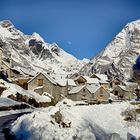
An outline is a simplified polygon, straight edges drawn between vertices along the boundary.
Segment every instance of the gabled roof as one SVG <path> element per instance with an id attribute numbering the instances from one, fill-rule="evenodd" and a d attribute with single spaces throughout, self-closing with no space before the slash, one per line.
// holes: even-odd
<path id="1" fill-rule="evenodd" d="M 96 83 L 97 85 L 99 82 L 100 81 L 96 78 L 91 78 L 87 76 L 83 76 L 86 80 L 88 84 Z"/>
<path id="2" fill-rule="evenodd" d="M 82 86 L 73 87 L 69 92 L 69 94 L 75 94 L 82 90 L 84 88 L 85 88 L 92 94 L 94 94 L 98 89 L 103 88 L 105 87 L 103 87 L 99 85 L 84 85 Z M 106 90 L 107 89 L 105 89 L 105 90 Z"/>
<path id="3" fill-rule="evenodd" d="M 98 84 L 99 82 L 100 81 L 96 78 L 91 78 L 87 76 L 83 76 L 81 75 L 74 79 L 75 81 L 79 79 L 81 77 L 85 79 L 86 81 L 86 83 L 91 84 Z"/>
<path id="4" fill-rule="evenodd" d="M 102 87 L 99 85 L 87 85 L 86 87 L 90 92 L 91 93 L 93 94 L 94 93 L 99 89 Z"/>
<path id="5" fill-rule="evenodd" d="M 15 71 L 23 75 L 25 74 L 20 70 L 13 67 L 10 67 L 10 64 L 6 62 L 3 60 L 2 61 L 3 65 L 7 66 L 10 70 Z"/>
<path id="6" fill-rule="evenodd" d="M 58 84 L 54 81 L 55 80 L 48 75 L 49 74 L 45 74 L 42 72 L 40 72 L 30 80 L 27 82 L 29 83 L 41 74 L 53 84 L 56 85 Z"/>
<path id="7" fill-rule="evenodd" d="M 96 76 L 101 80 L 107 81 L 108 79 L 107 75 L 103 74 L 93 74 L 91 77 L 94 75 Z"/>
<path id="8" fill-rule="evenodd" d="M 119 85 L 116 87 L 120 87 L 122 90 L 126 91 L 126 89 L 127 91 L 126 86 Z"/>
<path id="9" fill-rule="evenodd" d="M 123 81 L 118 78 L 115 78 L 111 80 L 111 82 L 116 81 L 122 82 Z"/>
<path id="10" fill-rule="evenodd" d="M 117 88 L 119 87 L 120 88 L 124 91 L 129 91 L 126 87 L 126 86 L 119 85 L 115 87 L 112 91 L 113 91 Z"/>
<path id="11" fill-rule="evenodd" d="M 132 82 L 123 82 L 125 86 L 138 86 L 138 83 Z"/>
<path id="12" fill-rule="evenodd" d="M 99 83 L 103 84 L 107 84 L 110 83 L 104 80 L 100 80 Z"/>
<path id="13" fill-rule="evenodd" d="M 69 94 L 73 94 L 77 93 L 85 87 L 85 85 L 81 86 L 73 87 L 69 92 Z"/>
<path id="14" fill-rule="evenodd" d="M 70 86 L 76 86 L 76 85 L 73 79 L 57 79 L 56 82 L 61 86 L 66 86 L 68 84 Z"/>
<path id="15" fill-rule="evenodd" d="M 73 80 L 75 81 L 79 79 L 81 77 L 85 79 L 86 80 L 84 77 L 84 76 L 81 75 L 77 77 Z"/>

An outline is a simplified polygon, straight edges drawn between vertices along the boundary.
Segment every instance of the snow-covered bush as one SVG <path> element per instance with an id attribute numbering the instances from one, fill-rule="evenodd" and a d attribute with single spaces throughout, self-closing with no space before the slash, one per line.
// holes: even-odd
<path id="1" fill-rule="evenodd" d="M 123 119 L 126 121 L 131 121 L 129 122 L 133 121 L 137 121 L 137 114 L 135 109 L 128 109 L 130 108 L 126 109 L 123 113 L 122 111 L 122 115 L 126 118 Z"/>

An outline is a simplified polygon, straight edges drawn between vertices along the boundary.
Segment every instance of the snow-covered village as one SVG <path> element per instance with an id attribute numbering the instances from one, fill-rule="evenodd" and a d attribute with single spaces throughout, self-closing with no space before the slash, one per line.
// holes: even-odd
<path id="1" fill-rule="evenodd" d="M 48 37 L 48 41 L 40 34 L 38 28 L 31 28 L 35 31 L 31 35 L 26 31 L 22 30 L 22 23 L 16 27 L 17 23 L 9 19 L 7 20 L 1 20 L 0 23 L 0 140 L 140 140 L 140 19 L 131 20 L 120 26 L 113 36 L 113 38 L 107 40 L 107 45 L 102 46 L 101 51 L 97 50 L 98 45 L 93 47 L 92 57 L 82 57 L 83 59 L 76 57 L 66 48 L 60 47 L 64 44 L 51 42 Z M 86 54 L 84 47 L 77 53 L 82 55 L 81 51 Z M 108 33 L 114 30 L 109 28 L 115 28 L 110 26 L 107 31 Z M 69 48 L 73 45 L 72 41 L 68 41 Z M 68 4 L 76 4 L 73 0 Z M 81 39 L 81 45 L 85 41 Z M 86 7 L 84 2 L 81 6 Z M 52 23 L 47 26 L 51 28 Z M 94 6 L 91 4 L 88 3 L 88 6 Z M 51 1 L 47 4 L 51 6 Z M 98 51 L 95 56 L 94 51 Z M 58 6 L 53 12 L 57 11 Z M 67 11 L 63 6 L 61 8 Z M 31 24 L 34 26 L 35 22 Z M 45 32 L 47 31 L 42 27 Z M 51 36 L 55 38 L 57 36 Z M 107 14 L 112 14 L 111 12 Z"/>

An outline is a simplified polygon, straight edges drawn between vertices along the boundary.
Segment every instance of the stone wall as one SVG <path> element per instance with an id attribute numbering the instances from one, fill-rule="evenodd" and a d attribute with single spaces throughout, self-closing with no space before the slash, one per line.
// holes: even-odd
<path id="1" fill-rule="evenodd" d="M 90 100 L 94 99 L 93 95 L 85 88 L 81 89 L 78 93 L 72 94 L 68 94 L 68 98 L 69 98 L 74 101 L 88 100 Z"/>
<path id="2" fill-rule="evenodd" d="M 96 100 L 101 102 L 104 101 L 108 102 L 109 96 L 110 96 L 107 90 L 102 87 L 100 87 L 94 94 L 94 99 L 96 99 Z"/>

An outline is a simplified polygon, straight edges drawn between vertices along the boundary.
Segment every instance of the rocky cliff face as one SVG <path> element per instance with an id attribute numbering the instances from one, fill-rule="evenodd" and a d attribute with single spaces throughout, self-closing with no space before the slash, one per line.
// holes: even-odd
<path id="1" fill-rule="evenodd" d="M 132 68 L 134 64 L 136 59 L 139 56 L 140 52 L 140 20 L 138 20 L 127 24 L 118 35 L 114 38 L 112 42 L 108 44 L 106 48 L 98 55 L 94 58 L 79 71 L 87 75 L 90 75 L 92 72 L 105 73 L 112 77 L 118 76 L 119 77 L 122 79 L 131 79 L 132 73 Z"/>
<path id="2" fill-rule="evenodd" d="M 40 71 L 49 72 L 55 75 L 56 74 L 65 75 L 78 71 L 85 63 L 82 61 L 77 59 L 60 48 L 58 46 L 56 43 L 50 44 L 45 42 L 42 37 L 39 34 L 35 33 L 31 34 L 33 35 L 26 35 L 20 31 L 15 28 L 13 24 L 9 21 L 1 21 L 0 24 L 0 42 L 1 46 L 3 49 L 3 60 L 5 60 L 8 64 L 9 62 L 9 58 L 11 58 L 12 62 L 12 64 L 11 62 L 13 68 L 26 74 L 30 74 L 33 75 L 37 72 Z"/>

